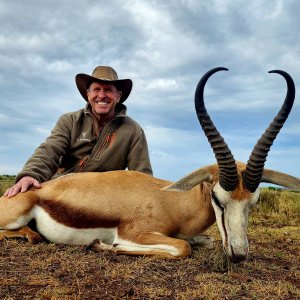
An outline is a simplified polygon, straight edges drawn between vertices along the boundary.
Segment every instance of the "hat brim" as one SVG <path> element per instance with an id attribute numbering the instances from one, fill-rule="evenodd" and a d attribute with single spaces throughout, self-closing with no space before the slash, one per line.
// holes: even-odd
<path id="1" fill-rule="evenodd" d="M 132 89 L 132 81 L 129 79 L 109 80 L 99 79 L 92 76 L 85 74 L 81 73 L 76 75 L 75 80 L 78 89 L 83 98 L 88 102 L 87 91 L 88 88 L 92 82 L 100 82 L 109 84 L 113 84 L 118 90 L 122 92 L 122 95 L 120 99 L 119 103 L 123 103 L 128 97 Z"/>

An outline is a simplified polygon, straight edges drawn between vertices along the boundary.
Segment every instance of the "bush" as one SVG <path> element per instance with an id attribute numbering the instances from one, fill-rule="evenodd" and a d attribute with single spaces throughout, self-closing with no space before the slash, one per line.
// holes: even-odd
<path id="1" fill-rule="evenodd" d="M 300 193 L 292 191 L 286 190 L 274 190 L 266 188 L 261 188 L 261 194 L 259 200 L 257 204 L 253 209 L 254 214 L 253 215 L 257 218 L 261 218 L 275 224 L 280 225 L 288 224 L 289 223 L 295 226 L 299 226 L 300 222 Z"/>
<path id="2" fill-rule="evenodd" d="M 259 211 L 264 213 L 279 212 L 279 211 L 281 192 L 275 189 L 269 187 L 268 189 L 262 189 L 261 192 L 259 201 L 258 206 Z"/>

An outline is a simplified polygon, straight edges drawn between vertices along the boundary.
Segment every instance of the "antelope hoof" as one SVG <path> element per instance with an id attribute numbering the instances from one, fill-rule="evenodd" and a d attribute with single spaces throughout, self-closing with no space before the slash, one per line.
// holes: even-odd
<path id="1" fill-rule="evenodd" d="M 213 249 L 214 247 L 214 240 L 211 236 L 205 235 L 200 235 L 202 236 L 197 236 L 190 238 L 187 241 L 191 244 L 189 245 L 194 245 L 210 249 Z"/>
<path id="2" fill-rule="evenodd" d="M 18 230 L 0 230 L 0 241 L 6 238 L 20 238 L 27 239 L 30 243 L 35 244 L 39 243 L 44 241 L 44 239 L 39 233 L 32 230 L 28 227 L 27 226 L 23 227 Z"/>
<path id="3" fill-rule="evenodd" d="M 30 234 L 26 237 L 30 243 L 35 244 L 37 244 L 44 241 L 44 238 L 38 233 L 32 233 Z"/>
<path id="4" fill-rule="evenodd" d="M 101 243 L 102 242 L 98 239 L 94 239 L 96 240 L 93 240 L 90 244 L 86 246 L 86 250 L 88 251 L 92 250 L 97 251 L 97 249 Z M 99 252 L 99 249 L 98 250 Z"/>

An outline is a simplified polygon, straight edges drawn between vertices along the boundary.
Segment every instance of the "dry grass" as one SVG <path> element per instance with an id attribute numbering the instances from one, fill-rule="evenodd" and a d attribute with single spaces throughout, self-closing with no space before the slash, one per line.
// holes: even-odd
<path id="1" fill-rule="evenodd" d="M 15 177 L 13 176 L 4 176 L 0 175 L 0 195 L 2 196 L 6 190 L 14 184 L 14 181 Z"/>
<path id="2" fill-rule="evenodd" d="M 55 245 L 48 243 L 41 243 L 34 246 L 23 240 L 12 239 L 0 242 L 0 299 L 10 300 L 17 299 L 161 299 L 300 299 L 299 226 L 300 193 L 280 192 L 264 190 L 262 194 L 262 199 L 251 215 L 249 226 L 250 256 L 246 262 L 236 265 L 228 263 L 224 256 L 218 231 L 215 224 L 208 232 L 217 240 L 215 249 L 211 250 L 194 247 L 191 258 L 179 260 L 169 260 L 147 257 L 133 257 L 105 252 L 99 253 L 88 251 L 82 246 Z"/>

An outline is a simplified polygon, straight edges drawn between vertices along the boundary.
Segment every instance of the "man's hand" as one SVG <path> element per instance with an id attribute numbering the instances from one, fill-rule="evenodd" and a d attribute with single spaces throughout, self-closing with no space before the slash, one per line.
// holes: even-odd
<path id="1" fill-rule="evenodd" d="M 6 196 L 9 198 L 10 198 L 16 195 L 20 192 L 23 193 L 27 191 L 28 189 L 32 187 L 37 188 L 41 188 L 42 186 L 40 182 L 32 177 L 28 176 L 24 176 L 26 177 L 21 178 L 15 185 L 5 191 L 4 196 Z"/>

